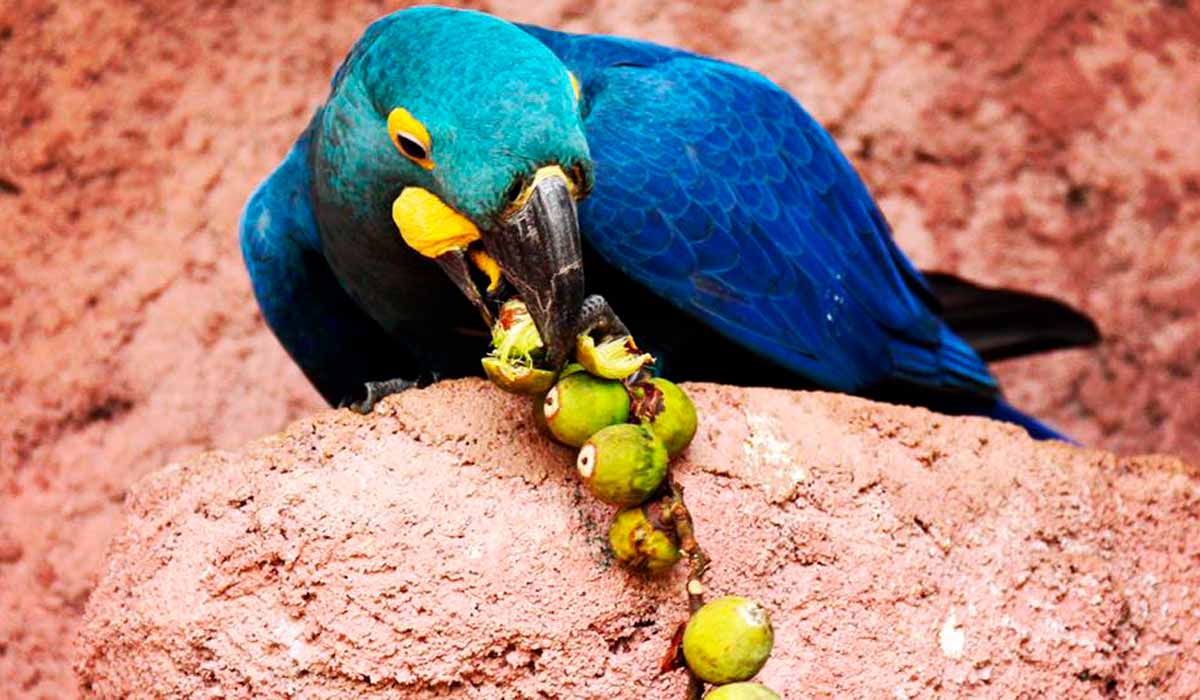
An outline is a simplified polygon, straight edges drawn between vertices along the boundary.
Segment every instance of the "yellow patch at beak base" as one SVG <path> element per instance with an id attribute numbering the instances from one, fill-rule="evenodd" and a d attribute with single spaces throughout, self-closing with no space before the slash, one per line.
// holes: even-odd
<path id="1" fill-rule="evenodd" d="M 405 243 L 423 256 L 434 258 L 455 249 L 464 249 L 471 243 L 480 239 L 480 232 L 472 222 L 448 206 L 437 196 L 425 189 L 416 187 L 407 187 L 393 203 L 393 219 Z"/>
<path id="2" fill-rule="evenodd" d="M 505 214 L 507 216 L 521 208 L 527 203 L 535 188 L 542 180 L 552 177 L 562 180 L 573 197 L 577 198 L 576 185 L 558 165 L 549 165 L 538 168 L 529 184 L 508 207 Z"/>
<path id="3" fill-rule="evenodd" d="M 498 263 L 489 255 L 483 250 L 476 249 L 469 252 L 469 257 L 476 267 L 488 277 L 489 281 L 487 292 L 493 292 L 498 288 L 501 278 L 501 270 Z"/>

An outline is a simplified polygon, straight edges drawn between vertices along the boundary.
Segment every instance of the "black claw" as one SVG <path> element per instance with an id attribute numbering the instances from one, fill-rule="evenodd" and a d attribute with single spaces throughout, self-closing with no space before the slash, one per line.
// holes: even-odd
<path id="1" fill-rule="evenodd" d="M 580 314 L 580 334 L 591 334 L 597 332 L 602 333 L 601 342 L 612 338 L 630 335 L 626 326 L 619 318 L 605 299 L 599 295 L 590 295 L 584 300 Z"/>
<path id="2" fill-rule="evenodd" d="M 366 396 L 362 400 L 351 402 L 343 402 L 338 408 L 343 407 L 364 415 L 372 412 L 376 404 L 385 397 L 422 386 L 421 382 L 413 380 L 397 379 L 364 382 Z"/>
<path id="3" fill-rule="evenodd" d="M 585 300 L 582 306 L 580 316 L 580 334 L 601 334 L 596 340 L 600 343 L 632 335 L 630 331 L 603 297 L 599 295 L 590 295 Z M 643 367 L 625 380 L 626 386 L 630 388 L 639 383 L 654 378 L 654 372 L 648 367 Z"/>

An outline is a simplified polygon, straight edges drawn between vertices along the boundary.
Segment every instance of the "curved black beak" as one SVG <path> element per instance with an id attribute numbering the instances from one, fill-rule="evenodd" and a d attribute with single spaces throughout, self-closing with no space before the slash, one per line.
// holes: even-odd
<path id="1" fill-rule="evenodd" d="M 485 324 L 490 328 L 494 323 L 493 315 L 484 300 L 472 277 L 466 254 L 462 249 L 453 249 L 438 256 L 435 260 L 441 266 L 442 270 L 477 310 Z"/>
<path id="2" fill-rule="evenodd" d="M 548 358 L 555 369 L 559 369 L 566 363 L 574 343 L 584 296 L 584 274 L 576 206 L 570 185 L 559 168 L 550 167 L 540 170 L 531 188 L 518 199 L 519 205 L 506 218 L 500 229 L 482 237 L 485 248 L 499 266 L 503 274 L 527 306 L 548 351 Z"/>

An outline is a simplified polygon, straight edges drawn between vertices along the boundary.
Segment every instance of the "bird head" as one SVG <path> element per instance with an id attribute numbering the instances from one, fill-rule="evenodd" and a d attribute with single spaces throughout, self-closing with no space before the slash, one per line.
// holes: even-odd
<path id="1" fill-rule="evenodd" d="M 323 117 L 324 139 L 333 145 L 322 164 L 322 177 L 334 179 L 334 187 L 345 197 L 359 196 L 376 208 L 388 207 L 393 235 L 418 254 L 436 262 L 490 324 L 490 308 L 506 281 L 527 305 L 553 361 L 561 365 L 574 338 L 583 296 L 583 269 L 575 203 L 590 190 L 593 167 L 583 129 L 578 81 L 543 43 L 513 25 L 484 14 L 440 8 L 416 8 L 393 14 L 371 26 L 339 71 Z"/>

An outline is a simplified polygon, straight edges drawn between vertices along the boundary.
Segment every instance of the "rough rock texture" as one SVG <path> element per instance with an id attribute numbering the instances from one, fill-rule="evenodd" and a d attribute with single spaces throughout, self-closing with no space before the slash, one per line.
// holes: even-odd
<path id="1" fill-rule="evenodd" d="M 228 698 L 682 698 L 683 674 L 658 677 L 653 672 L 675 625 L 686 615 L 682 566 L 663 580 L 642 580 L 612 565 L 603 540 L 611 510 L 581 493 L 569 452 L 534 431 L 527 399 L 502 395 L 480 380 L 465 380 L 390 399 L 373 417 L 327 411 L 238 452 L 214 452 L 154 473 L 131 488 L 124 527 L 84 618 L 77 665 L 89 695 L 99 698 L 223 697 Z M 714 560 L 709 591 L 757 597 L 772 611 L 777 650 L 759 678 L 791 697 L 908 697 L 936 695 L 983 697 L 1191 697 L 1200 691 L 1200 471 L 1171 458 L 1129 458 L 1031 441 L 1011 427 L 979 419 L 955 419 L 833 395 L 692 385 L 702 422 L 699 437 L 676 468 L 703 543 Z"/>
<path id="2" fill-rule="evenodd" d="M 0 697 L 70 698 L 75 690 L 65 651 L 96 577 L 128 484 L 151 468 L 211 447 L 233 447 L 317 408 L 320 402 L 266 331 L 254 308 L 236 247 L 237 212 L 252 186 L 275 164 L 325 92 L 332 69 L 367 21 L 397 6 L 394 2 L 227 3 L 3 0 L 0 11 L 0 395 Z M 758 68 L 796 94 L 834 133 L 866 175 L 908 252 L 922 265 L 1061 296 L 1096 317 L 1106 337 L 1103 347 L 1005 364 L 997 368 L 1015 402 L 1093 445 L 1126 451 L 1165 451 L 1200 459 L 1200 402 L 1194 401 L 1200 345 L 1200 141 L 1194 137 L 1200 118 L 1200 8 L 1195 1 L 1129 3 L 1094 0 L 781 2 L 730 0 L 673 3 L 493 0 L 476 5 L 503 15 L 577 30 L 624 33 L 713 53 Z"/>

